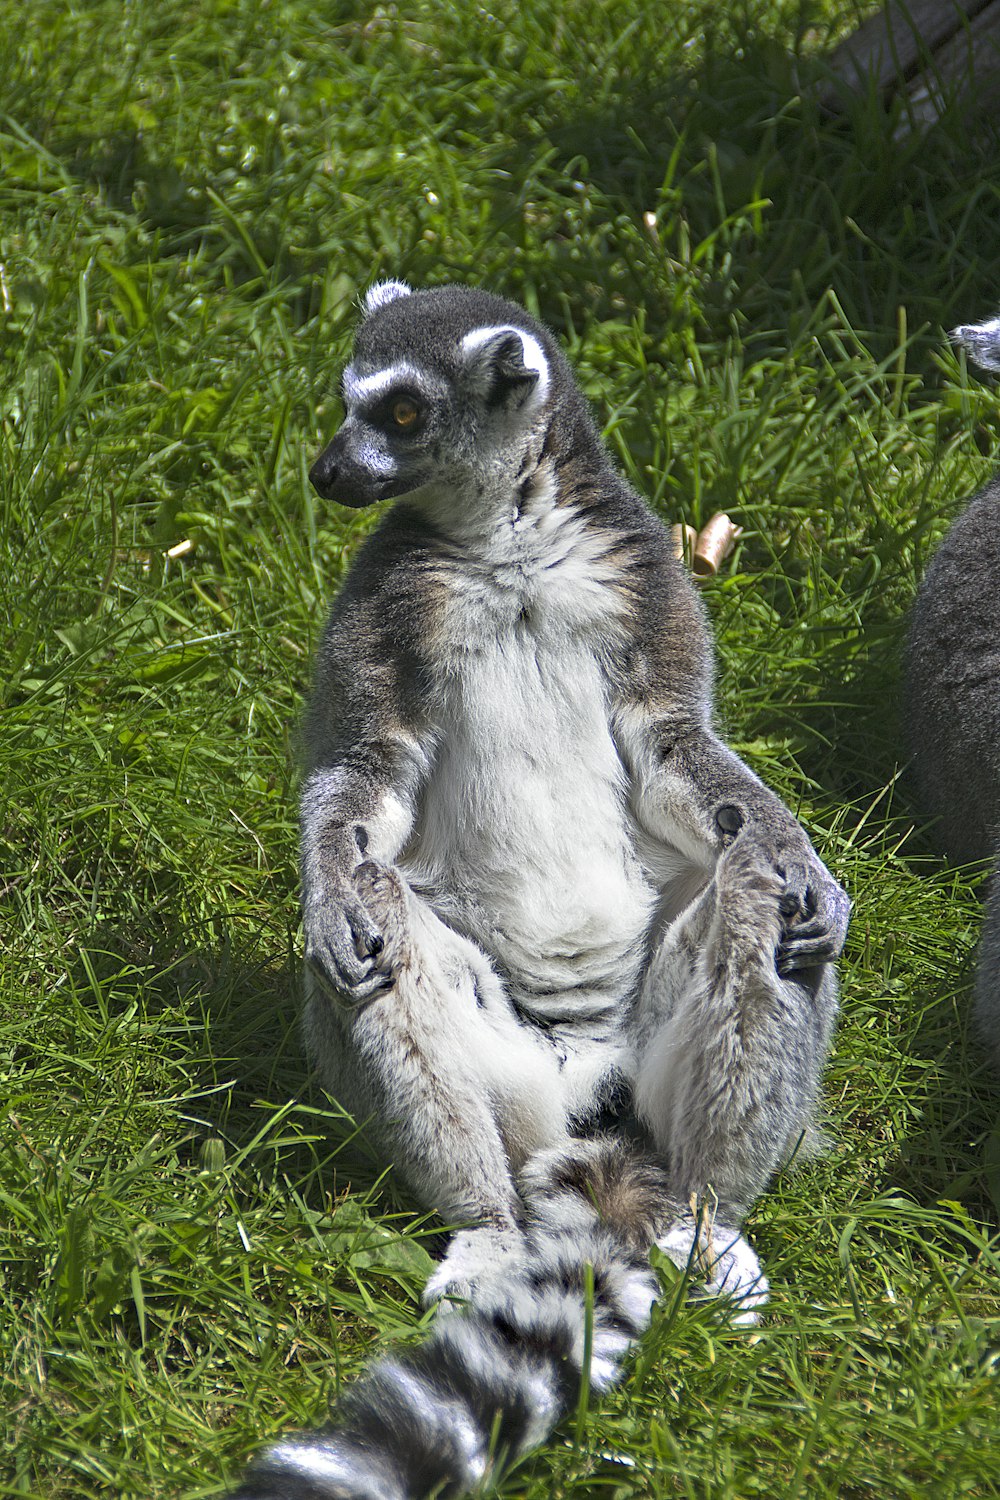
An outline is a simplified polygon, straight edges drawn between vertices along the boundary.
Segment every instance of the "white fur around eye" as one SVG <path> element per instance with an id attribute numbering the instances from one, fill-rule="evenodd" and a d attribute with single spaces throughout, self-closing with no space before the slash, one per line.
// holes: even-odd
<path id="1" fill-rule="evenodd" d="M 349 405 L 376 398 L 389 390 L 395 385 L 408 385 L 415 388 L 422 388 L 426 383 L 425 377 L 408 361 L 401 361 L 369 375 L 359 376 L 351 365 L 343 373 L 342 386 L 345 399 Z"/>

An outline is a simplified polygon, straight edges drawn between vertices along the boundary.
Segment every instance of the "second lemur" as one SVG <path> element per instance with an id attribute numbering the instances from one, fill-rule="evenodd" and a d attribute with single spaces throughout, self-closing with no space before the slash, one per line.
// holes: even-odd
<path id="1" fill-rule="evenodd" d="M 325 1087 L 369 1129 L 424 1204 L 461 1226 L 428 1288 L 430 1298 L 468 1299 L 468 1311 L 439 1318 L 429 1345 L 362 1380 L 336 1431 L 282 1443 L 258 1464 L 246 1496 L 453 1494 L 481 1481 L 497 1448 L 524 1452 L 565 1410 L 583 1359 L 583 1262 L 595 1266 L 594 1387 L 611 1379 L 622 1351 L 649 1315 L 652 1242 L 751 1317 L 767 1285 L 740 1227 L 746 1211 L 809 1131 L 837 1004 L 833 963 L 844 942 L 850 904 L 791 813 L 713 732 L 712 653 L 703 607 L 662 526 L 614 468 L 556 340 L 521 308 L 481 291 L 450 286 L 420 292 L 390 281 L 372 288 L 341 389 L 347 417 L 309 476 L 321 497 L 354 507 L 394 501 L 361 549 L 336 602 L 321 644 L 309 716 L 302 821 L 308 1042 Z M 646 1155 L 593 1129 L 616 1115 L 642 1134 Z"/>
<path id="2" fill-rule="evenodd" d="M 933 832 L 944 852 L 957 862 L 993 860 L 994 868 L 978 962 L 974 1019 L 996 1067 L 1000 1067 L 1000 882 L 995 871 L 1000 859 L 1000 477 L 994 477 L 955 520 L 929 565 L 912 613 L 906 656 L 906 714 L 916 779 L 923 806 L 938 819 Z M 951 335 L 983 369 L 1000 373 L 1000 317 L 981 324 L 960 327 Z"/>

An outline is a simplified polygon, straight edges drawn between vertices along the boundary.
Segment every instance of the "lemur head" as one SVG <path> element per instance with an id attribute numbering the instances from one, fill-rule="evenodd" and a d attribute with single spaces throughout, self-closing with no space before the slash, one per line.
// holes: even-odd
<path id="1" fill-rule="evenodd" d="M 342 375 L 345 422 L 309 471 L 311 482 L 322 496 L 359 508 L 383 499 L 449 490 L 467 496 L 511 491 L 535 465 L 554 411 L 579 398 L 566 362 L 548 332 L 520 308 L 483 291 L 453 285 L 416 292 L 397 280 L 373 285 L 363 301 L 364 318 L 356 337 L 352 359 Z"/>

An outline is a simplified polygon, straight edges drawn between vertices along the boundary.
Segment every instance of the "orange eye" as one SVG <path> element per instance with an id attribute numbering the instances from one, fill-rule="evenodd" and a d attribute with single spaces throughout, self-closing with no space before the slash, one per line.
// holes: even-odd
<path id="1" fill-rule="evenodd" d="M 415 424 L 420 414 L 417 404 L 408 397 L 400 397 L 393 402 L 390 411 L 392 420 L 398 428 L 410 428 Z"/>

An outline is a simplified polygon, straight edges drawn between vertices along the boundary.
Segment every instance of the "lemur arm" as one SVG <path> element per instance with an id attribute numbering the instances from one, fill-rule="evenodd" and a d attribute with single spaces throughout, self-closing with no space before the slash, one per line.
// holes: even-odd
<path id="1" fill-rule="evenodd" d="M 420 727 L 419 664 L 413 660 L 414 613 L 405 618 L 404 591 L 394 585 L 392 562 L 376 533 L 363 551 L 354 571 L 364 579 L 358 589 L 353 578 L 333 609 L 321 646 L 305 732 L 307 763 L 300 803 L 303 910 L 306 961 L 345 999 L 359 1003 L 389 985 L 385 936 L 360 895 L 354 876 L 361 862 L 394 863 L 413 828 L 417 797 L 429 765 L 427 737 Z M 382 587 L 373 587 L 370 573 L 376 570 Z"/>
<path id="2" fill-rule="evenodd" d="M 641 828 L 652 838 L 680 852 L 694 865 L 712 873 L 721 855 L 737 838 L 753 846 L 756 864 L 777 874 L 783 886 L 779 902 L 784 934 L 775 958 L 781 973 L 810 967 L 836 958 L 844 945 L 851 901 L 820 860 L 801 825 L 784 805 L 715 734 L 711 727 L 712 660 L 710 644 L 700 603 L 682 569 L 667 557 L 654 572 L 647 563 L 637 614 L 650 625 L 638 631 L 638 645 L 623 674 L 615 729 L 630 776 L 632 812 Z"/>
<path id="3" fill-rule="evenodd" d="M 316 766 L 305 779 L 301 800 L 302 883 L 306 959 L 343 997 L 359 1003 L 392 983 L 384 962 L 385 936 L 358 893 L 353 875 L 362 861 L 391 864 L 405 842 L 414 820 L 413 796 L 420 772 L 419 757 L 406 744 L 373 741 L 354 747 L 350 757 Z"/>
<path id="4" fill-rule="evenodd" d="M 685 854 L 693 863 L 712 871 L 724 850 L 738 838 L 753 845 L 762 865 L 778 874 L 784 887 L 778 902 L 785 931 L 775 959 L 781 973 L 809 967 L 835 959 L 843 947 L 850 911 L 850 900 L 817 856 L 803 828 L 779 799 L 704 725 L 685 723 L 681 717 L 664 714 L 632 728 L 633 809 L 639 823 L 650 835 Z"/>

